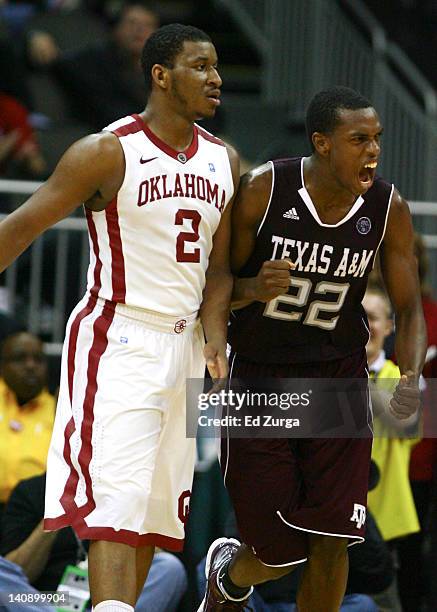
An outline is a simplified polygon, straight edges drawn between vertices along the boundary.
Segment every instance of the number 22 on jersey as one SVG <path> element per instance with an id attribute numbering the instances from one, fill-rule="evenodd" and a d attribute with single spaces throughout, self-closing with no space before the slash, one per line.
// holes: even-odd
<path id="1" fill-rule="evenodd" d="M 314 292 L 315 294 L 326 295 L 330 294 L 337 297 L 335 301 L 313 300 L 308 306 L 303 324 L 317 327 L 329 331 L 335 329 L 339 317 L 339 313 L 344 303 L 350 284 L 348 283 L 337 283 L 326 281 L 317 282 Z M 267 303 L 264 312 L 264 316 L 282 320 L 296 322 L 300 321 L 304 313 L 296 311 L 285 311 L 280 309 L 281 304 L 292 305 L 299 308 L 306 307 L 313 283 L 309 279 L 292 277 L 290 279 L 290 286 L 298 288 L 296 295 L 280 295 Z M 321 318 L 321 313 L 333 314 L 332 318 Z"/>

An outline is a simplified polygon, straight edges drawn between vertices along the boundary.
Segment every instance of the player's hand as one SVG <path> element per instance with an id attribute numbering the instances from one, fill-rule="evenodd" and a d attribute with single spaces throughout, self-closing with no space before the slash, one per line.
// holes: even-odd
<path id="1" fill-rule="evenodd" d="M 216 393 L 225 386 L 229 370 L 228 361 L 226 353 L 226 344 L 218 344 L 212 341 L 206 343 L 204 350 L 204 354 L 207 367 L 213 381 L 213 386 L 210 393 Z"/>
<path id="2" fill-rule="evenodd" d="M 254 284 L 253 288 L 254 294 L 254 299 L 258 301 L 267 302 L 282 294 L 286 294 L 290 286 L 290 271 L 296 268 L 289 258 L 278 260 L 269 260 L 264 262 L 258 274 L 254 279 Z"/>
<path id="3" fill-rule="evenodd" d="M 401 377 L 390 402 L 390 410 L 391 414 L 401 420 L 406 419 L 416 412 L 420 406 L 420 393 L 417 376 L 411 371 L 406 371 Z"/>

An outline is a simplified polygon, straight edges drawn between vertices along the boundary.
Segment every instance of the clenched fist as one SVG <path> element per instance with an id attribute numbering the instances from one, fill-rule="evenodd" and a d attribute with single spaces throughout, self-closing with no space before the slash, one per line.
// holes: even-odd
<path id="1" fill-rule="evenodd" d="M 408 371 L 402 375 L 390 402 L 390 410 L 391 414 L 399 419 L 406 419 L 416 412 L 420 406 L 420 392 L 417 379 L 413 372 Z"/>
<path id="2" fill-rule="evenodd" d="M 295 269 L 295 264 L 288 259 L 283 259 L 279 260 L 269 260 L 264 262 L 258 274 L 253 280 L 253 285 L 254 299 L 258 301 L 267 302 L 282 294 L 286 294 L 290 286 L 290 271 Z"/>

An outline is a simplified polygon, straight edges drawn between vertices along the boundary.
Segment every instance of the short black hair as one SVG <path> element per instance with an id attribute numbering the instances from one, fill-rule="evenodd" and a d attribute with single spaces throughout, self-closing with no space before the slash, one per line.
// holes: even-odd
<path id="1" fill-rule="evenodd" d="M 144 75 L 147 90 L 149 94 L 152 86 L 152 79 L 151 72 L 153 65 L 160 64 L 168 68 L 172 68 L 175 57 L 181 52 L 185 41 L 200 42 L 212 42 L 211 38 L 202 30 L 193 26 L 174 23 L 162 27 L 157 30 L 149 37 L 144 46 L 142 53 L 141 63 Z"/>
<path id="2" fill-rule="evenodd" d="M 339 122 L 339 116 L 338 111 L 342 109 L 355 110 L 366 108 L 373 107 L 372 103 L 366 98 L 358 92 L 348 87 L 341 86 L 337 86 L 332 88 L 320 91 L 313 97 L 307 109 L 306 118 L 306 132 L 313 149 L 312 135 L 316 132 L 324 133 L 328 134 L 334 131 Z"/>

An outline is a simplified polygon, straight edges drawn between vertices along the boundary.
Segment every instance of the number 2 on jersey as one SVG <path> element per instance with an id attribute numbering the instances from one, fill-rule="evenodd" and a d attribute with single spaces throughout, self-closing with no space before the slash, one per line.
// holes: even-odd
<path id="1" fill-rule="evenodd" d="M 325 281 L 321 281 L 315 286 L 314 293 L 323 295 L 330 294 L 337 295 L 336 301 L 332 302 L 325 302 L 322 300 L 315 300 L 310 303 L 303 324 L 317 327 L 329 331 L 335 329 L 340 314 L 329 319 L 320 317 L 320 313 L 339 313 L 342 307 L 348 291 L 350 284 L 346 283 L 343 284 Z M 290 285 L 298 289 L 296 295 L 280 295 L 267 303 L 263 314 L 265 316 L 286 321 L 299 321 L 302 317 L 303 313 L 294 311 L 282 311 L 278 307 L 281 303 L 288 304 L 301 308 L 306 306 L 311 289 L 312 283 L 309 279 L 292 277 L 290 279 Z"/>
<path id="2" fill-rule="evenodd" d="M 183 231 L 178 234 L 176 242 L 176 260 L 180 262 L 200 263 L 200 250 L 197 246 L 193 251 L 185 251 L 185 243 L 189 242 L 193 243 L 198 241 L 200 236 L 198 232 L 201 216 L 199 212 L 195 210 L 183 209 L 179 209 L 176 214 L 175 219 L 175 225 L 182 225 L 185 219 L 191 220 L 192 231 Z"/>

